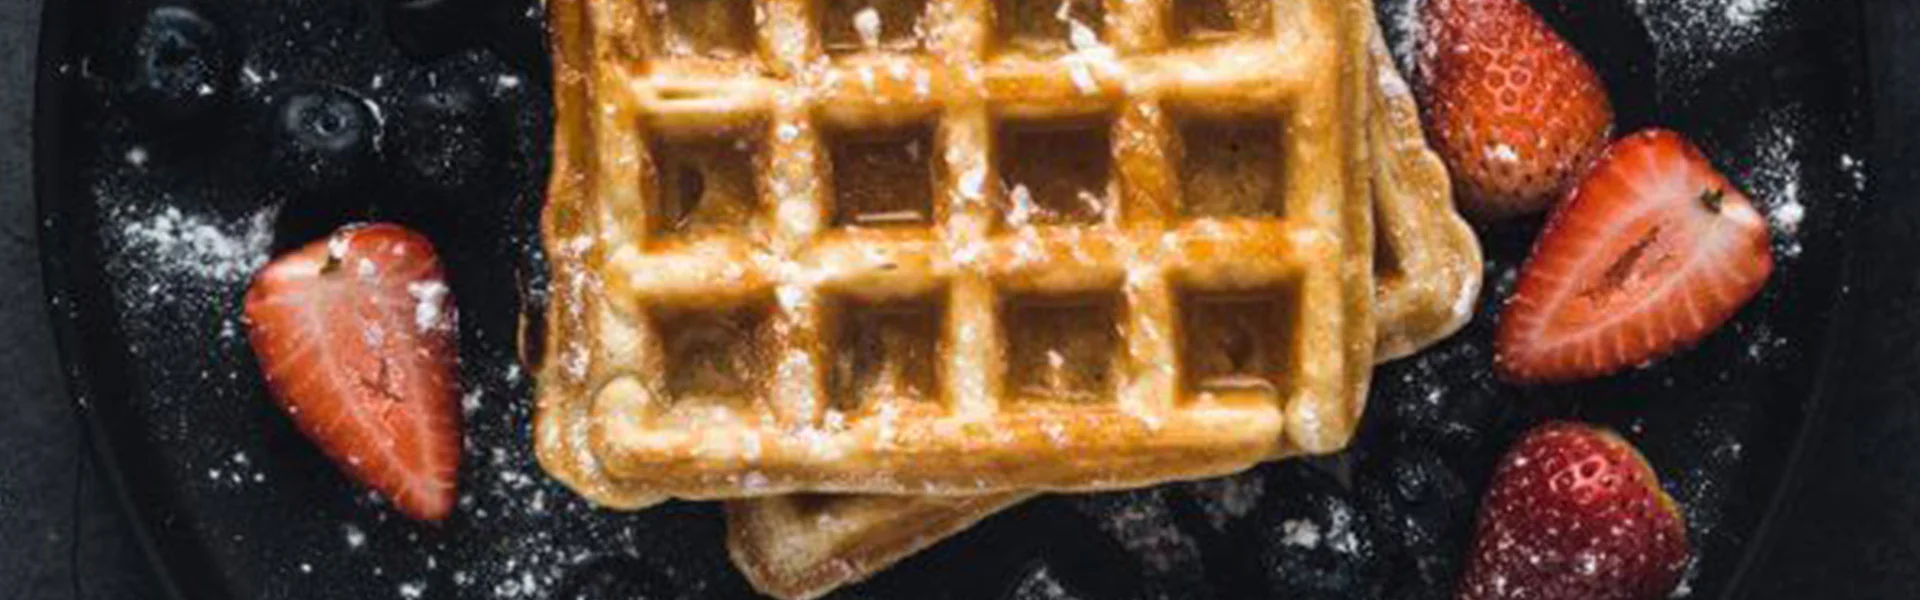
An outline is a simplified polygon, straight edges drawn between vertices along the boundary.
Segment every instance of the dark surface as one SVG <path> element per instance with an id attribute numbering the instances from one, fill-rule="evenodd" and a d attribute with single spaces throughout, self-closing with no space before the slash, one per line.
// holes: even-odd
<path id="1" fill-rule="evenodd" d="M 1867 598 L 1920 598 L 1920 300 L 1920 255 L 1914 244 L 1920 237 L 1920 135 L 1920 57 L 1920 2 L 1890 0 L 1869 4 L 1869 36 L 1888 50 L 1869 70 L 1878 94 L 1874 118 L 1875 205 L 1856 231 L 1857 268 L 1885 275 L 1859 282 L 1842 314 L 1843 343 L 1855 346 L 1854 361 L 1840 368 L 1824 434 L 1806 456 L 1809 478 L 1784 518 L 1775 553 L 1760 565 L 1758 589 L 1768 598 L 1856 597 Z"/>
<path id="2" fill-rule="evenodd" d="M 7 404 L 0 417 L 0 599 L 151 598 L 150 576 L 119 508 L 95 473 L 60 376 L 48 326 L 36 252 L 28 149 L 31 92 L 39 2 L 32 0 L 0 1 L 0 82 L 0 171 L 0 283 L 0 340 L 0 400 Z"/>
<path id="3" fill-rule="evenodd" d="M 1920 275 L 1911 271 L 1912 251 L 1895 244 L 1920 238 L 1919 202 L 1879 201 L 1852 236 L 1876 271 L 1891 275 L 1856 287 L 1842 316 L 1843 343 L 1859 346 L 1858 360 L 1843 365 L 1827 434 L 1806 459 L 1815 466 L 1806 491 L 1780 536 L 1779 552 L 1761 567 L 1755 586 L 1763 597 L 1915 597 L 1917 503 L 1902 495 L 1920 488 L 1919 415 L 1913 405 L 1920 362 L 1920 309 L 1905 304 L 1920 288 Z M 15 408 L 0 423 L 0 535 L 0 598 L 137 598 L 151 595 L 139 558 L 127 540 L 120 518 L 83 459 L 76 426 L 60 384 L 41 305 L 25 154 L 27 85 L 33 56 L 28 43 L 35 18 L 20 0 L 6 0 L 1 20 L 1 105 L 20 107 L 0 116 L 0 184 L 11 186 L 0 192 L 0 259 L 8 311 L 0 315 L 0 330 L 13 342 L 0 350 L 0 396 L 14 401 Z M 1886 166 L 1916 163 L 1911 140 L 1891 136 L 1872 157 L 1881 199 L 1910 197 L 1920 186 L 1920 174 Z M 1885 39 L 1912 39 L 1920 9 L 1876 4 L 1871 23 Z M 1920 131 L 1920 105 L 1910 101 L 1881 105 L 1875 129 L 1882 132 Z M 1883 62 L 1872 66 L 1880 84 L 1920 92 L 1920 80 L 1910 67 Z"/>

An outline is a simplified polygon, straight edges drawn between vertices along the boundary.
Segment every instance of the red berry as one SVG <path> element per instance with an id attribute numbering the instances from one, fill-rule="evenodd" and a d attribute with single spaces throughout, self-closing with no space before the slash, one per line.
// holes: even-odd
<path id="1" fill-rule="evenodd" d="M 1501 316 L 1495 341 L 1496 371 L 1503 380 L 1522 383 L 1562 382 L 1598 377 L 1648 363 L 1699 341 L 1726 321 L 1761 289 L 1773 269 L 1769 235 L 1763 215 L 1692 145 L 1673 131 L 1647 130 L 1624 138 L 1609 148 L 1550 218 L 1520 274 L 1516 288 Z"/>
<path id="2" fill-rule="evenodd" d="M 1652 600 L 1666 598 L 1678 584 L 1691 555 L 1683 517 L 1642 456 L 1630 444 L 1611 431 L 1577 423 L 1556 422 L 1530 430 L 1500 461 L 1482 505 L 1467 568 L 1457 595 L 1460 600 L 1520 599 L 1567 600 Z"/>
<path id="3" fill-rule="evenodd" d="M 313 442 L 352 478 L 388 497 L 401 512 L 417 520 L 444 520 L 455 504 L 460 445 L 460 416 L 456 402 L 456 316 L 435 251 L 423 236 L 395 225 L 349 226 L 274 261 L 257 273 L 244 301 L 249 339 L 274 399 Z"/>
<path id="4" fill-rule="evenodd" d="M 1607 143 L 1613 127 L 1613 112 L 1602 82 L 1581 55 L 1521 0 L 1425 0 L 1420 16 L 1422 31 L 1416 81 L 1433 143 L 1454 174 L 1463 210 L 1477 219 L 1492 220 L 1544 211 Z"/>

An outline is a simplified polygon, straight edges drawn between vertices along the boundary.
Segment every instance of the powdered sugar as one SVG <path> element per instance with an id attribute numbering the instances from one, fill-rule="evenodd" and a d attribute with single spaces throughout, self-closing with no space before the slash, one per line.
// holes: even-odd
<path id="1" fill-rule="evenodd" d="M 883 22 L 877 10 L 870 6 L 857 11 L 852 18 L 854 27 L 862 41 L 863 46 L 870 49 L 877 48 L 880 44 L 883 31 Z"/>
<path id="2" fill-rule="evenodd" d="M 1039 565 L 1023 579 L 1007 597 L 1016 600 L 1077 600 L 1074 596 L 1068 591 L 1046 565 Z"/>
<path id="3" fill-rule="evenodd" d="M 1676 89 L 1689 89 L 1694 81 L 1726 57 L 1752 49 L 1766 31 L 1777 0 L 1632 0 L 1632 8 L 1644 24 L 1658 53 L 1656 63 L 1660 78 L 1665 82 L 1681 84 Z"/>
<path id="4" fill-rule="evenodd" d="M 1289 519 L 1282 522 L 1280 543 L 1287 546 L 1311 549 L 1325 547 L 1342 554 L 1357 554 L 1360 550 L 1361 542 L 1353 525 L 1354 514 L 1344 505 L 1332 505 L 1327 522 L 1318 522 L 1308 518 Z"/>
<path id="5" fill-rule="evenodd" d="M 1425 35 L 1419 16 L 1418 6 L 1422 0 L 1386 0 L 1381 5 L 1382 11 L 1381 26 L 1392 42 L 1391 53 L 1395 63 L 1401 72 L 1410 76 L 1414 74 L 1413 58 L 1419 39 Z"/>
<path id="6" fill-rule="evenodd" d="M 1390 99 L 1395 100 L 1412 97 L 1412 91 L 1396 65 L 1389 62 L 1380 64 L 1376 69 L 1376 84 L 1383 95 Z"/>
<path id="7" fill-rule="evenodd" d="M 1094 29 L 1073 16 L 1071 0 L 1063 0 L 1056 11 L 1055 18 L 1067 25 L 1069 46 L 1073 51 L 1060 59 L 1068 67 L 1069 77 L 1077 91 L 1085 95 L 1099 92 L 1099 82 L 1094 75 L 1096 71 L 1110 73 L 1117 69 L 1115 50 L 1101 43 Z"/>
<path id="8" fill-rule="evenodd" d="M 1785 0 L 1629 0 L 1625 5 L 1641 22 L 1657 55 L 1653 61 L 1664 90 L 1696 91 L 1700 78 L 1727 58 L 1755 50 L 1774 28 Z M 1423 36 L 1418 7 L 1423 0 L 1382 0 L 1380 9 L 1381 23 L 1393 42 L 1392 53 L 1403 73 L 1414 74 L 1417 41 Z"/>
<path id="9" fill-rule="evenodd" d="M 268 479 L 265 472 L 253 466 L 252 461 L 245 452 L 233 452 L 225 464 L 207 469 L 205 474 L 209 483 L 230 488 L 237 488 L 252 483 L 263 483 Z"/>
<path id="10" fill-rule="evenodd" d="M 1750 167 L 1736 175 L 1736 181 L 1746 186 L 1757 207 L 1766 214 L 1773 233 L 1775 254 L 1784 261 L 1796 258 L 1803 252 L 1800 234 L 1809 209 L 1806 203 L 1813 199 L 1803 198 L 1802 183 L 1806 174 L 1799 134 L 1806 124 L 1797 105 L 1786 105 L 1770 111 L 1758 122 L 1753 124 L 1753 131 L 1744 145 L 1754 149 Z"/>
<path id="11" fill-rule="evenodd" d="M 1292 519 L 1282 522 L 1283 534 L 1280 542 L 1291 547 L 1314 548 L 1319 546 L 1321 534 L 1318 526 L 1311 521 L 1303 519 Z"/>
<path id="12" fill-rule="evenodd" d="M 1261 470 L 1251 470 L 1231 476 L 1191 482 L 1184 485 L 1199 507 L 1208 524 L 1216 530 L 1223 531 L 1232 523 L 1250 513 L 1259 503 L 1265 494 L 1265 481 Z"/>
<path id="13" fill-rule="evenodd" d="M 414 323 L 417 329 L 422 332 L 450 329 L 449 313 L 445 310 L 448 288 L 443 282 L 435 280 L 409 282 L 406 287 L 408 293 L 415 300 Z"/>
<path id="14" fill-rule="evenodd" d="M 1142 563 L 1144 567 L 1154 572 L 1167 573 L 1199 561 L 1199 547 L 1197 542 L 1177 526 L 1175 517 L 1167 503 L 1164 487 L 1136 491 L 1098 495 L 1077 499 L 1079 509 L 1095 517 L 1096 525 Z"/>
<path id="15" fill-rule="evenodd" d="M 151 268 L 163 275 L 194 278 L 222 282 L 243 281 L 266 260 L 276 208 L 263 208 L 242 220 L 227 220 L 184 212 L 171 205 L 145 214 L 126 214 L 138 209 L 124 209 L 112 217 L 114 221 L 125 223 L 115 233 L 133 254 L 145 258 Z"/>
<path id="16" fill-rule="evenodd" d="M 1772 221 L 1777 229 L 1788 235 L 1793 235 L 1798 232 L 1800 224 L 1805 216 L 1805 206 L 1796 198 L 1788 198 L 1775 208 L 1772 213 Z"/>
<path id="17" fill-rule="evenodd" d="M 1775 0 L 1632 0 L 1633 10 L 1640 16 L 1662 51 L 1693 51 L 1702 49 L 1735 50 L 1752 43 L 1774 9 Z"/>
<path id="18" fill-rule="evenodd" d="M 1512 164 L 1519 163 L 1521 158 L 1518 152 L 1513 146 L 1503 143 L 1499 143 L 1490 147 L 1487 151 L 1487 157 L 1491 162 Z"/>
<path id="19" fill-rule="evenodd" d="M 1839 159 L 1839 166 L 1842 172 L 1847 175 L 1855 191 L 1860 192 L 1865 192 L 1867 188 L 1867 177 L 1866 166 L 1864 161 L 1849 154 L 1842 154 Z"/>
<path id="20" fill-rule="evenodd" d="M 1757 22 L 1772 10 L 1772 0 L 1727 0 L 1725 11 L 1726 18 L 1731 22 L 1741 26 L 1749 26 Z"/>

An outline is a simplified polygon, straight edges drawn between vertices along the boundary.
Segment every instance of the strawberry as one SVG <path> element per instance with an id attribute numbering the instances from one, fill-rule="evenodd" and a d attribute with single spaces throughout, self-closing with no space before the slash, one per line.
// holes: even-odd
<path id="1" fill-rule="evenodd" d="M 1647 363 L 1696 342 L 1724 323 L 1764 285 L 1773 267 L 1767 223 L 1745 195 L 1719 174 L 1695 147 L 1677 133 L 1649 129 L 1626 137 L 1609 148 L 1550 218 L 1519 275 L 1516 288 L 1501 316 L 1495 341 L 1495 371 L 1504 380 L 1517 383 L 1563 382 L 1597 377 Z"/>
<path id="2" fill-rule="evenodd" d="M 424 521 L 440 521 L 454 506 L 461 444 L 455 370 L 455 313 L 435 251 L 423 236 L 392 224 L 347 227 L 272 262 L 256 274 L 245 298 L 245 321 L 252 346 L 274 399 L 304 433 L 352 478 L 388 497 L 403 514 Z"/>
<path id="3" fill-rule="evenodd" d="M 1499 463 L 1481 507 L 1467 568 L 1456 597 L 1462 600 L 1518 598 L 1584 600 L 1649 600 L 1666 598 L 1677 585 L 1691 556 L 1684 520 L 1673 500 L 1661 489 L 1656 476 L 1638 451 L 1612 431 L 1577 423 L 1559 422 L 1544 424 L 1526 433 Z"/>
<path id="4" fill-rule="evenodd" d="M 1425 109 L 1431 141 L 1453 172 L 1464 211 L 1481 221 L 1542 212 L 1606 144 L 1613 128 L 1613 110 L 1601 81 L 1583 57 L 1521 0 L 1426 0 L 1421 8 L 1416 87 Z"/>

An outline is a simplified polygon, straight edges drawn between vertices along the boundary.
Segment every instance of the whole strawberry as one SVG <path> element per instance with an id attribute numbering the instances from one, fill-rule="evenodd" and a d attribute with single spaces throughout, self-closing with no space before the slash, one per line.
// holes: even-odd
<path id="1" fill-rule="evenodd" d="M 1690 553 L 1683 517 L 1672 499 L 1664 493 L 1645 459 L 1625 440 L 1608 430 L 1578 423 L 1554 422 L 1532 429 L 1501 459 L 1482 505 L 1465 575 L 1456 597 L 1462 600 L 1507 599 L 1578 600 L 1651 600 L 1667 597 L 1679 582 Z"/>
<path id="2" fill-rule="evenodd" d="M 1613 111 L 1602 83 L 1586 60 L 1521 0 L 1425 0 L 1421 8 L 1417 87 L 1427 118 L 1430 139 L 1453 172 L 1464 212 L 1479 220 L 1494 220 L 1544 211 L 1607 142 L 1613 127 Z"/>

